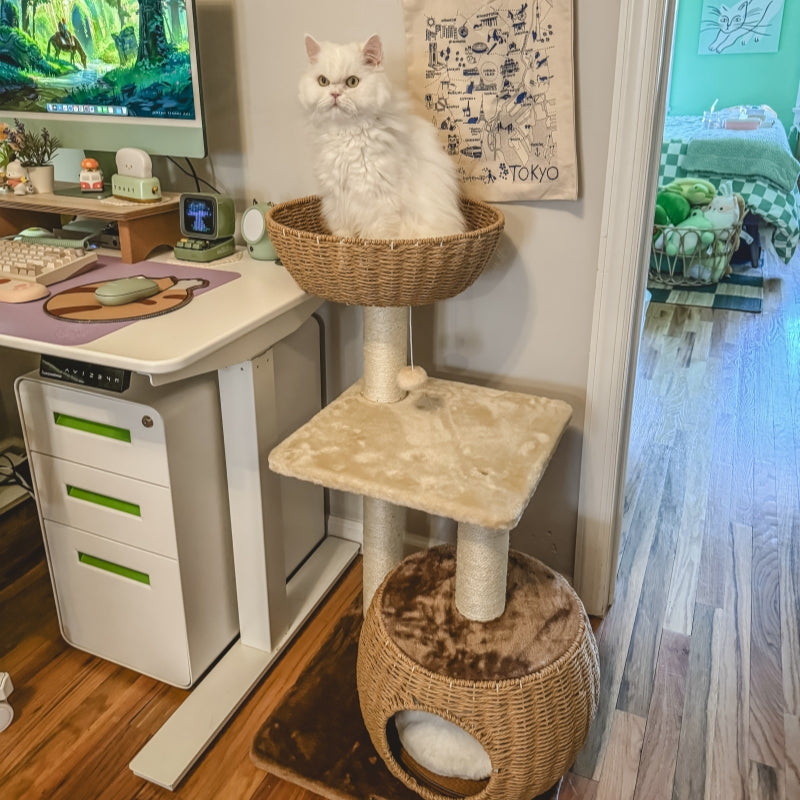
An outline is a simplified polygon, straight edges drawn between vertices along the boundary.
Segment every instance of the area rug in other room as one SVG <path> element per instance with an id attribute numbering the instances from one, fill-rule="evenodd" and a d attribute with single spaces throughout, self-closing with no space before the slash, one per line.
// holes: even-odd
<path id="1" fill-rule="evenodd" d="M 363 614 L 360 597 L 342 617 L 314 657 L 300 674 L 293 687 L 263 724 L 254 739 L 250 755 L 256 766 L 287 781 L 331 800 L 419 800 L 419 796 L 391 774 L 374 748 L 362 719 L 357 697 L 356 668 L 358 644 Z M 539 800 L 557 800 L 560 791 L 558 786 L 540 796 Z"/>
<path id="2" fill-rule="evenodd" d="M 651 302 L 702 307 L 760 313 L 762 308 L 763 292 L 763 278 L 761 270 L 749 268 L 743 271 L 736 271 L 716 284 L 699 286 L 686 286 L 666 287 L 654 281 L 648 281 L 648 288 L 652 295 Z"/>

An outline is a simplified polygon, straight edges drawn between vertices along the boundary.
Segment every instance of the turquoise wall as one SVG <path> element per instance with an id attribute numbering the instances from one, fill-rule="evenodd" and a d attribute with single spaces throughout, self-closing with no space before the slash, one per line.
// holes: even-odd
<path id="1" fill-rule="evenodd" d="M 718 98 L 717 109 L 742 104 L 767 104 L 775 110 L 788 132 L 793 122 L 793 111 L 800 81 L 800 1 L 786 0 L 778 52 L 771 53 L 737 54 L 725 51 L 721 54 L 699 56 L 698 48 L 702 6 L 702 0 L 679 0 L 674 43 L 669 105 L 669 113 L 673 115 L 700 114 Z M 762 5 L 764 0 L 753 0 L 753 4 Z"/>

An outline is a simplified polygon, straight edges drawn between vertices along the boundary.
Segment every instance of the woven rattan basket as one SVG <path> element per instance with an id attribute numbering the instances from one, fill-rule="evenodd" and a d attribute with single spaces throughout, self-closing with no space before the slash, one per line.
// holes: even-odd
<path id="1" fill-rule="evenodd" d="M 301 288 L 310 294 L 339 303 L 372 306 L 416 306 L 430 304 L 456 295 L 473 283 L 480 274 L 495 250 L 505 221 L 502 213 L 485 203 L 464 199 L 461 204 L 469 228 L 466 233 L 436 238 L 388 240 L 345 238 L 330 235 L 322 218 L 320 198 L 306 197 L 273 206 L 266 215 L 267 230 L 280 260 Z"/>
<path id="2" fill-rule="evenodd" d="M 468 680 L 432 671 L 408 656 L 392 636 L 385 618 L 394 612 L 384 598 L 398 569 L 391 571 L 376 593 L 365 617 L 359 645 L 357 673 L 359 701 L 367 730 L 376 749 L 391 772 L 407 786 L 427 800 L 443 800 L 448 797 L 469 796 L 476 800 L 528 800 L 552 787 L 571 766 L 585 740 L 597 706 L 599 687 L 598 657 L 594 636 L 580 601 L 565 580 L 531 557 L 514 553 L 516 563 L 536 565 L 527 573 L 535 583 L 531 592 L 542 599 L 542 608 L 555 607 L 570 609 L 566 626 L 573 635 L 549 643 L 557 657 L 544 666 L 508 680 Z M 420 771 L 410 771 L 407 755 L 399 750 L 394 715 L 403 709 L 417 709 L 436 714 L 460 726 L 477 739 L 491 759 L 492 775 L 466 792 L 451 785 L 451 779 L 439 778 L 431 784 Z M 491 624 L 478 636 L 467 636 L 488 662 L 499 644 L 491 639 Z M 400 625 L 414 627 L 413 634 L 426 635 L 414 625 L 424 626 L 430 612 L 418 615 L 418 624 L 404 617 Z M 409 556 L 406 561 L 436 557 L 441 548 Z M 509 577 L 509 605 L 514 606 L 514 582 Z M 519 652 L 523 664 L 540 654 Z M 506 610 L 519 620 L 520 608 L 510 610 Z M 485 631 L 488 641 L 477 645 Z M 425 573 L 426 565 L 414 563 Z M 438 601 L 430 607 L 442 608 Z"/>

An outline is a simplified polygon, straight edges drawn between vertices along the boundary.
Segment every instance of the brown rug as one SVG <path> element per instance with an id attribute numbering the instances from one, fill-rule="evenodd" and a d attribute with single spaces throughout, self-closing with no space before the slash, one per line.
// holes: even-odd
<path id="1" fill-rule="evenodd" d="M 361 717 L 356 688 L 356 666 L 358 641 L 362 620 L 360 597 L 343 616 L 317 654 L 303 671 L 294 686 L 264 723 L 254 738 L 251 755 L 255 765 L 285 780 L 332 800 L 418 800 L 419 796 L 391 774 L 375 751 Z M 559 790 L 557 786 L 536 800 L 557 800 Z M 407 770 L 413 766 L 406 761 Z"/>

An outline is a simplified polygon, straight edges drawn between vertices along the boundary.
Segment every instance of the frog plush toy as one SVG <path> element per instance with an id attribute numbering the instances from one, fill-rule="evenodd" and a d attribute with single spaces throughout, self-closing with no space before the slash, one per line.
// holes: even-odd
<path id="1" fill-rule="evenodd" d="M 679 195 L 686 199 L 691 206 L 704 206 L 711 202 L 716 194 L 716 187 L 710 182 L 701 178 L 689 177 L 676 179 L 662 188 L 662 192 L 671 192 Z"/>
<path id="2" fill-rule="evenodd" d="M 673 256 L 680 254 L 685 255 L 692 255 L 698 247 L 705 248 L 709 247 L 714 241 L 713 223 L 707 218 L 701 209 L 696 208 L 691 211 L 689 216 L 666 234 L 666 251 L 668 255 Z"/>

